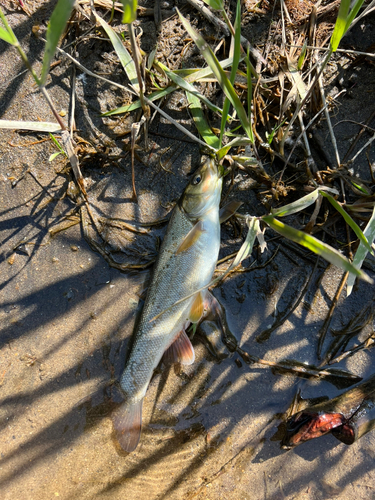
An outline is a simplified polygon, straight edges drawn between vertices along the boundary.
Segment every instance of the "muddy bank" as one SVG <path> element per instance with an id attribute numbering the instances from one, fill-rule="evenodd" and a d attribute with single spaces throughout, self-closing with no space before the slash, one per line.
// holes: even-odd
<path id="1" fill-rule="evenodd" d="M 98 114 L 125 102 L 128 96 L 107 84 L 78 74 L 76 124 L 78 137 L 89 142 L 81 161 L 91 207 L 103 222 L 101 236 L 93 235 L 113 262 L 93 250 L 84 237 L 81 217 L 74 191 L 68 190 L 72 177 L 63 157 L 48 161 L 56 147 L 42 135 L 1 130 L 1 220 L 1 328 L 0 483 L 4 499 L 89 498 L 185 498 L 243 498 L 370 499 L 375 482 L 373 463 L 374 433 L 370 433 L 348 448 L 330 435 L 285 453 L 274 438 L 281 418 L 299 387 L 304 398 L 338 395 L 341 391 L 329 382 L 273 373 L 268 367 L 248 365 L 235 353 L 218 362 L 198 338 L 194 339 L 196 362 L 190 367 L 166 369 L 155 373 L 144 404 L 144 430 L 141 444 L 135 453 L 124 457 L 115 446 L 109 414 L 118 398 L 114 384 L 123 369 L 126 349 L 152 260 L 157 254 L 166 225 L 140 225 L 167 217 L 200 158 L 200 150 L 162 118 L 156 117 L 150 128 L 149 150 L 139 149 L 136 167 L 137 205 L 132 200 L 129 136 L 124 134 L 133 118 L 103 119 Z M 255 254 L 244 265 L 249 271 L 228 276 L 213 292 L 227 311 L 229 327 L 244 350 L 269 361 L 292 359 L 317 365 L 317 337 L 343 274 L 332 268 L 319 267 L 303 300 L 286 321 L 261 343 L 256 340 L 294 305 L 314 269 L 315 260 L 277 240 L 269 243 L 267 254 Z M 353 67 L 346 58 L 333 60 L 327 91 L 334 94 L 344 87 L 350 91 L 338 102 L 334 121 L 340 155 L 344 157 L 358 125 L 343 120 L 363 121 L 371 115 L 374 101 L 374 66 L 368 59 Z M 26 72 L 16 52 L 0 41 L 0 106 L 2 118 L 53 121 L 49 110 Z M 48 21 L 53 3 L 29 2 L 30 18 L 14 2 L 7 2 L 7 18 L 38 69 L 44 43 L 32 35 L 32 27 Z M 182 28 L 175 17 L 162 24 L 159 34 L 151 18 L 140 18 L 142 48 L 149 52 L 158 40 L 159 52 L 170 56 L 171 66 L 180 64 Z M 78 47 L 84 65 L 121 83 L 124 77 L 109 43 L 94 34 Z M 225 183 L 224 193 L 244 202 L 241 212 L 259 215 L 265 212 L 260 189 L 249 172 L 239 171 Z M 349 299 L 340 298 L 331 326 L 338 331 L 373 302 L 373 286 L 360 282 Z M 63 58 L 52 70 L 48 88 L 60 111 L 69 111 L 71 84 L 71 64 Z M 364 349 L 336 365 L 364 378 L 373 374 L 374 351 Z M 195 133 L 182 93 L 176 93 L 164 104 L 169 113 Z M 223 228 L 221 258 L 237 250 L 243 240 L 237 224 L 229 222 Z M 367 50 L 366 40 L 374 30 L 373 18 L 369 18 L 348 37 L 347 46 Z M 271 17 L 269 10 L 246 23 L 245 33 L 257 28 L 253 43 L 264 40 Z M 354 164 L 361 176 L 370 181 L 374 150 L 370 149 Z M 322 170 L 331 161 L 323 156 L 318 138 L 313 154 Z M 369 336 L 374 329 L 372 321 L 362 328 L 353 344 Z M 141 265 L 139 272 L 123 273 L 112 264 Z M 271 176 L 280 168 L 269 160 L 264 163 Z M 199 27 L 207 24 L 204 36 L 212 34 L 213 29 L 199 17 Z M 313 133 L 328 137 L 324 126 Z M 357 146 L 358 150 L 369 137 L 363 136 Z M 326 346 L 334 338 L 328 331 Z"/>

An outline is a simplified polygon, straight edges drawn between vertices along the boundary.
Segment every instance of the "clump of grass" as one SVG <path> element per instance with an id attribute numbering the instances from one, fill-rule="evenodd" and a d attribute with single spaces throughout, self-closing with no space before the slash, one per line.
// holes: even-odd
<path id="1" fill-rule="evenodd" d="M 133 24 L 136 19 L 137 0 L 122 0 L 123 12 L 122 23 L 127 24 L 131 45 L 131 55 L 111 26 L 92 8 L 96 19 L 108 36 L 130 82 L 130 90 L 137 96 L 137 100 L 129 105 L 107 112 L 103 116 L 112 116 L 141 108 L 143 112 L 142 119 L 132 125 L 132 166 L 133 196 L 136 201 L 134 161 L 135 140 L 143 124 L 147 146 L 147 124 L 150 117 L 150 105 L 187 134 L 186 130 L 156 106 L 154 102 L 181 88 L 186 94 L 194 122 L 203 141 L 196 139 L 200 144 L 204 144 L 221 160 L 232 150 L 238 147 L 240 153 L 245 145 L 245 154 L 234 155 L 237 164 L 247 166 L 251 160 L 262 177 L 272 184 L 275 193 L 281 192 L 281 177 L 277 183 L 264 171 L 257 153 L 257 146 L 289 163 L 284 153 L 284 144 L 295 118 L 299 118 L 307 150 L 308 144 L 303 123 L 302 111 L 327 63 L 358 14 L 364 0 L 357 0 L 350 9 L 350 0 L 342 0 L 327 52 L 319 64 L 315 65 L 315 75 L 307 85 L 303 71 L 307 59 L 306 42 L 299 56 L 293 59 L 294 53 L 286 54 L 288 69 L 286 73 L 292 85 L 288 98 L 280 102 L 280 112 L 277 120 L 272 125 L 264 98 L 271 99 L 272 85 L 265 84 L 251 64 L 249 50 L 245 51 L 242 45 L 241 30 L 241 5 L 238 0 L 233 27 L 221 0 L 205 0 L 206 4 L 221 14 L 231 34 L 232 46 L 230 57 L 221 62 L 201 35 L 179 11 L 179 19 L 209 66 L 203 69 L 196 68 L 172 70 L 155 59 L 155 53 L 149 60 L 148 69 L 149 75 L 157 90 L 148 95 L 140 70 L 141 58 L 134 32 Z M 373 216 L 363 233 L 341 204 L 323 186 L 296 202 L 273 211 L 268 215 L 256 219 L 249 215 L 246 219 L 249 230 L 245 243 L 233 265 L 237 265 L 250 253 L 256 237 L 262 238 L 259 223 L 265 224 L 285 237 L 297 242 L 353 275 L 368 279 L 356 266 L 360 266 L 365 252 L 372 252 L 370 242 L 374 237 Z M 341 215 L 360 240 L 360 246 L 353 264 L 339 252 L 308 234 L 292 228 L 281 222 L 278 218 L 303 210 L 308 206 L 319 201 L 324 196 Z M 59 41 L 74 6 L 74 0 L 59 0 L 52 15 L 47 32 L 46 48 L 40 77 L 35 73 L 0 9 L 0 17 L 5 27 L 0 27 L 0 38 L 16 47 L 54 113 L 62 129 L 67 128 L 56 112 L 45 88 L 49 67 Z M 225 96 L 222 110 L 193 85 L 208 77 L 215 78 Z M 201 107 L 206 106 L 220 117 L 220 129 L 218 133 L 214 132 Z M 238 77 L 244 78 L 247 86 L 245 101 L 237 94 L 236 81 Z M 263 139 L 257 127 L 256 111 L 259 119 L 268 130 Z M 163 77 L 167 85 L 158 87 L 157 82 Z M 288 117 L 293 103 L 295 107 L 292 118 Z M 313 74 L 314 68 L 310 68 L 309 74 Z M 114 12 L 112 3 L 111 22 Z"/>

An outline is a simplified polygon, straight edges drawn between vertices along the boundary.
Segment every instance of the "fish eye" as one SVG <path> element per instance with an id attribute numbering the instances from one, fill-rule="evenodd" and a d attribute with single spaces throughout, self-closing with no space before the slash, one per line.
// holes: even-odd
<path id="1" fill-rule="evenodd" d="M 198 185 L 201 182 L 202 178 L 200 174 L 199 174 L 192 180 L 192 184 L 194 185 Z"/>

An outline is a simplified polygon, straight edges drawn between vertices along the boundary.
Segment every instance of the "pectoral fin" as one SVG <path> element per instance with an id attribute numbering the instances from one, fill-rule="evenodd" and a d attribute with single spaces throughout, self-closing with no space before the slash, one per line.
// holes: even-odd
<path id="1" fill-rule="evenodd" d="M 237 351 L 238 344 L 235 336 L 231 332 L 227 323 L 225 311 L 216 298 L 207 290 L 203 305 L 204 311 L 201 321 L 204 322 L 206 321 L 215 323 L 218 329 L 221 333 L 222 341 L 231 352 Z"/>
<path id="2" fill-rule="evenodd" d="M 201 318 L 202 318 L 204 311 L 204 303 L 203 298 L 201 292 L 198 292 L 195 297 L 189 315 L 189 319 L 191 323 L 198 323 Z"/>
<path id="3" fill-rule="evenodd" d="M 238 201 L 233 200 L 220 209 L 219 215 L 220 223 L 227 221 L 230 217 L 236 213 L 238 209 L 243 203 Z"/>
<path id="4" fill-rule="evenodd" d="M 142 420 L 142 407 L 143 399 L 133 404 L 128 404 L 126 401 L 111 414 L 116 439 L 123 450 L 130 453 L 135 450 L 140 440 Z"/>
<path id="5" fill-rule="evenodd" d="M 176 254 L 180 253 L 187 250 L 188 249 L 195 243 L 204 231 L 204 225 L 202 221 L 198 221 L 185 237 L 179 246 L 176 252 Z"/>
<path id="6" fill-rule="evenodd" d="M 163 362 L 166 364 L 180 363 L 184 365 L 189 365 L 193 363 L 195 359 L 194 349 L 187 335 L 183 329 L 181 332 L 172 344 L 168 348 L 164 353 L 163 358 Z"/>

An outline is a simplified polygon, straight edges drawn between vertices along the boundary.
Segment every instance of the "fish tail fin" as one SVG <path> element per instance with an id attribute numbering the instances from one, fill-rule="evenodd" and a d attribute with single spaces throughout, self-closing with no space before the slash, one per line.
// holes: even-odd
<path id="1" fill-rule="evenodd" d="M 123 450 L 130 453 L 135 450 L 140 440 L 142 421 L 142 407 L 143 399 L 133 404 L 129 405 L 126 401 L 112 413 L 112 421 L 116 439 Z"/>

